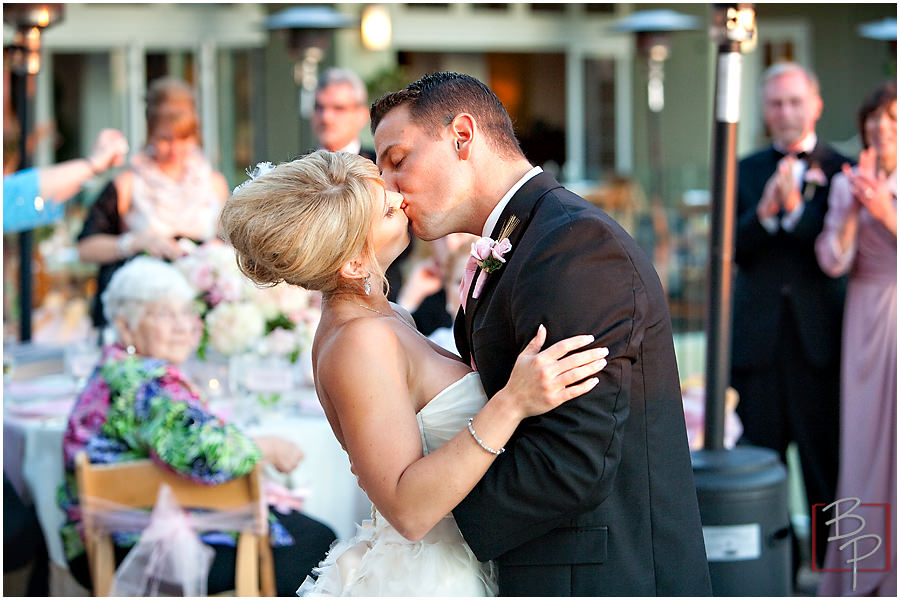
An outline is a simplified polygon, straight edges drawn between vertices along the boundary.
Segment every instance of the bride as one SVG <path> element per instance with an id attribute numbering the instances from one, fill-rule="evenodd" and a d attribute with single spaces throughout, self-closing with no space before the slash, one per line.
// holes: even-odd
<path id="1" fill-rule="evenodd" d="M 226 239 L 235 247 L 242 271 L 260 285 L 284 281 L 323 293 L 323 308 L 312 351 L 316 390 L 334 434 L 346 450 L 359 483 L 373 503 L 373 522 L 365 522 L 354 539 L 337 542 L 297 594 L 336 596 L 491 596 L 498 590 L 488 564 L 479 563 L 460 534 L 451 512 L 485 473 L 522 419 L 544 413 L 592 388 L 598 382 L 592 375 L 605 367 L 605 347 L 567 354 L 592 342 L 593 336 L 575 336 L 540 351 L 547 335 L 543 325 L 518 358 L 507 385 L 488 400 L 477 375 L 456 356 L 435 345 L 417 331 L 410 317 L 386 299 L 384 270 L 410 242 L 400 194 L 386 190 L 374 164 L 358 155 L 320 151 L 278 166 L 238 187 L 222 211 L 221 226 Z"/>

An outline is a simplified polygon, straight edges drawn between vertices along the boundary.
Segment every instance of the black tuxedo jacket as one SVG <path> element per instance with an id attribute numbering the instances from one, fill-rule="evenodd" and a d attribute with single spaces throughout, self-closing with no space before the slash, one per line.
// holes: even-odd
<path id="1" fill-rule="evenodd" d="M 767 181 L 774 172 L 781 155 L 770 147 L 741 160 L 738 167 L 737 214 L 735 260 L 738 267 L 735 284 L 733 319 L 732 366 L 737 369 L 756 369 L 770 367 L 781 324 L 778 317 L 785 300 L 799 327 L 803 353 L 814 366 L 823 367 L 838 363 L 845 278 L 831 279 L 820 270 L 814 251 L 815 239 L 822 230 L 827 207 L 831 178 L 848 159 L 820 142 L 807 157 L 808 168 L 820 167 L 828 182 L 825 186 L 806 183 L 802 189 L 805 204 L 803 213 L 794 230 L 789 233 L 780 227 L 774 235 L 767 232 L 759 222 L 756 209 Z"/>
<path id="2" fill-rule="evenodd" d="M 369 149 L 362 147 L 359 152 L 359 155 L 372 161 L 375 162 L 376 158 L 376 154 L 374 150 Z"/>
<path id="3" fill-rule="evenodd" d="M 600 382 L 592 391 L 545 415 L 524 420 L 485 476 L 453 512 L 466 539 L 480 560 L 496 559 L 502 595 L 707 595 L 711 590 L 687 439 L 668 308 L 656 271 L 634 241 L 606 214 L 560 186 L 553 177 L 543 172 L 530 180 L 512 197 L 492 234 L 495 238 L 511 214 L 522 220 L 510 236 L 512 248 L 502 269 L 490 274 L 478 299 L 467 299 L 468 310 L 456 318 L 457 345 L 466 361 L 473 355 L 488 397 L 507 383 L 516 357 L 543 322 L 548 330 L 547 345 L 576 334 L 594 333 L 597 345 L 609 347 L 608 366 L 599 374 Z"/>

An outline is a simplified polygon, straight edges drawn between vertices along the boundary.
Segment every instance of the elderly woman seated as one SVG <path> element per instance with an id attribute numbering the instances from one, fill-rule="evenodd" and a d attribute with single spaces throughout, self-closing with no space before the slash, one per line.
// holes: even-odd
<path id="1" fill-rule="evenodd" d="M 192 310 L 193 292 L 177 268 L 151 257 L 137 257 L 118 270 L 104 293 L 103 303 L 108 322 L 114 324 L 121 342 L 105 348 L 101 360 L 72 410 L 64 440 L 66 479 L 59 491 L 59 500 L 68 520 L 60 530 L 71 572 L 78 582 L 90 589 L 91 583 L 81 532 L 77 489 L 74 474 L 74 455 L 85 450 L 91 462 L 106 463 L 148 458 L 192 480 L 213 485 L 248 473 L 257 461 L 268 460 L 281 472 L 293 471 L 303 454 L 298 447 L 288 441 L 274 437 L 252 439 L 210 413 L 196 388 L 177 367 L 197 346 L 201 323 Z M 270 527 L 278 596 L 293 595 L 298 585 L 325 554 L 336 535 L 326 526 L 293 510 L 287 515 L 270 513 Z M 208 582 L 209 594 L 234 588 L 235 536 L 221 533 L 202 534 L 201 538 L 216 551 Z M 115 535 L 116 559 L 119 563 L 137 541 L 137 536 Z"/>

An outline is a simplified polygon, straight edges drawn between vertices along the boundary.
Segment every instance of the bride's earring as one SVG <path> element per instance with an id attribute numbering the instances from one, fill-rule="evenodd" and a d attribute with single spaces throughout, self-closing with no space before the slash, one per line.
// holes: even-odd
<path id="1" fill-rule="evenodd" d="M 366 295 L 370 295 L 371 293 L 370 274 L 367 274 L 364 279 L 364 291 Z"/>

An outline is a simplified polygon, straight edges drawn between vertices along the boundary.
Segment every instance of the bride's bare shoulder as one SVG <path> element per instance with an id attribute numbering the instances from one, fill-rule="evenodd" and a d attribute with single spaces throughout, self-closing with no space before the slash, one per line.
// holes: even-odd
<path id="1" fill-rule="evenodd" d="M 400 371 L 406 367 L 405 350 L 396 332 L 383 318 L 362 318 L 352 319 L 333 328 L 319 350 L 317 370 L 323 383 L 338 383 L 348 379 L 348 374 L 352 374 L 354 379 L 359 379 L 359 375 L 373 372 Z"/>

